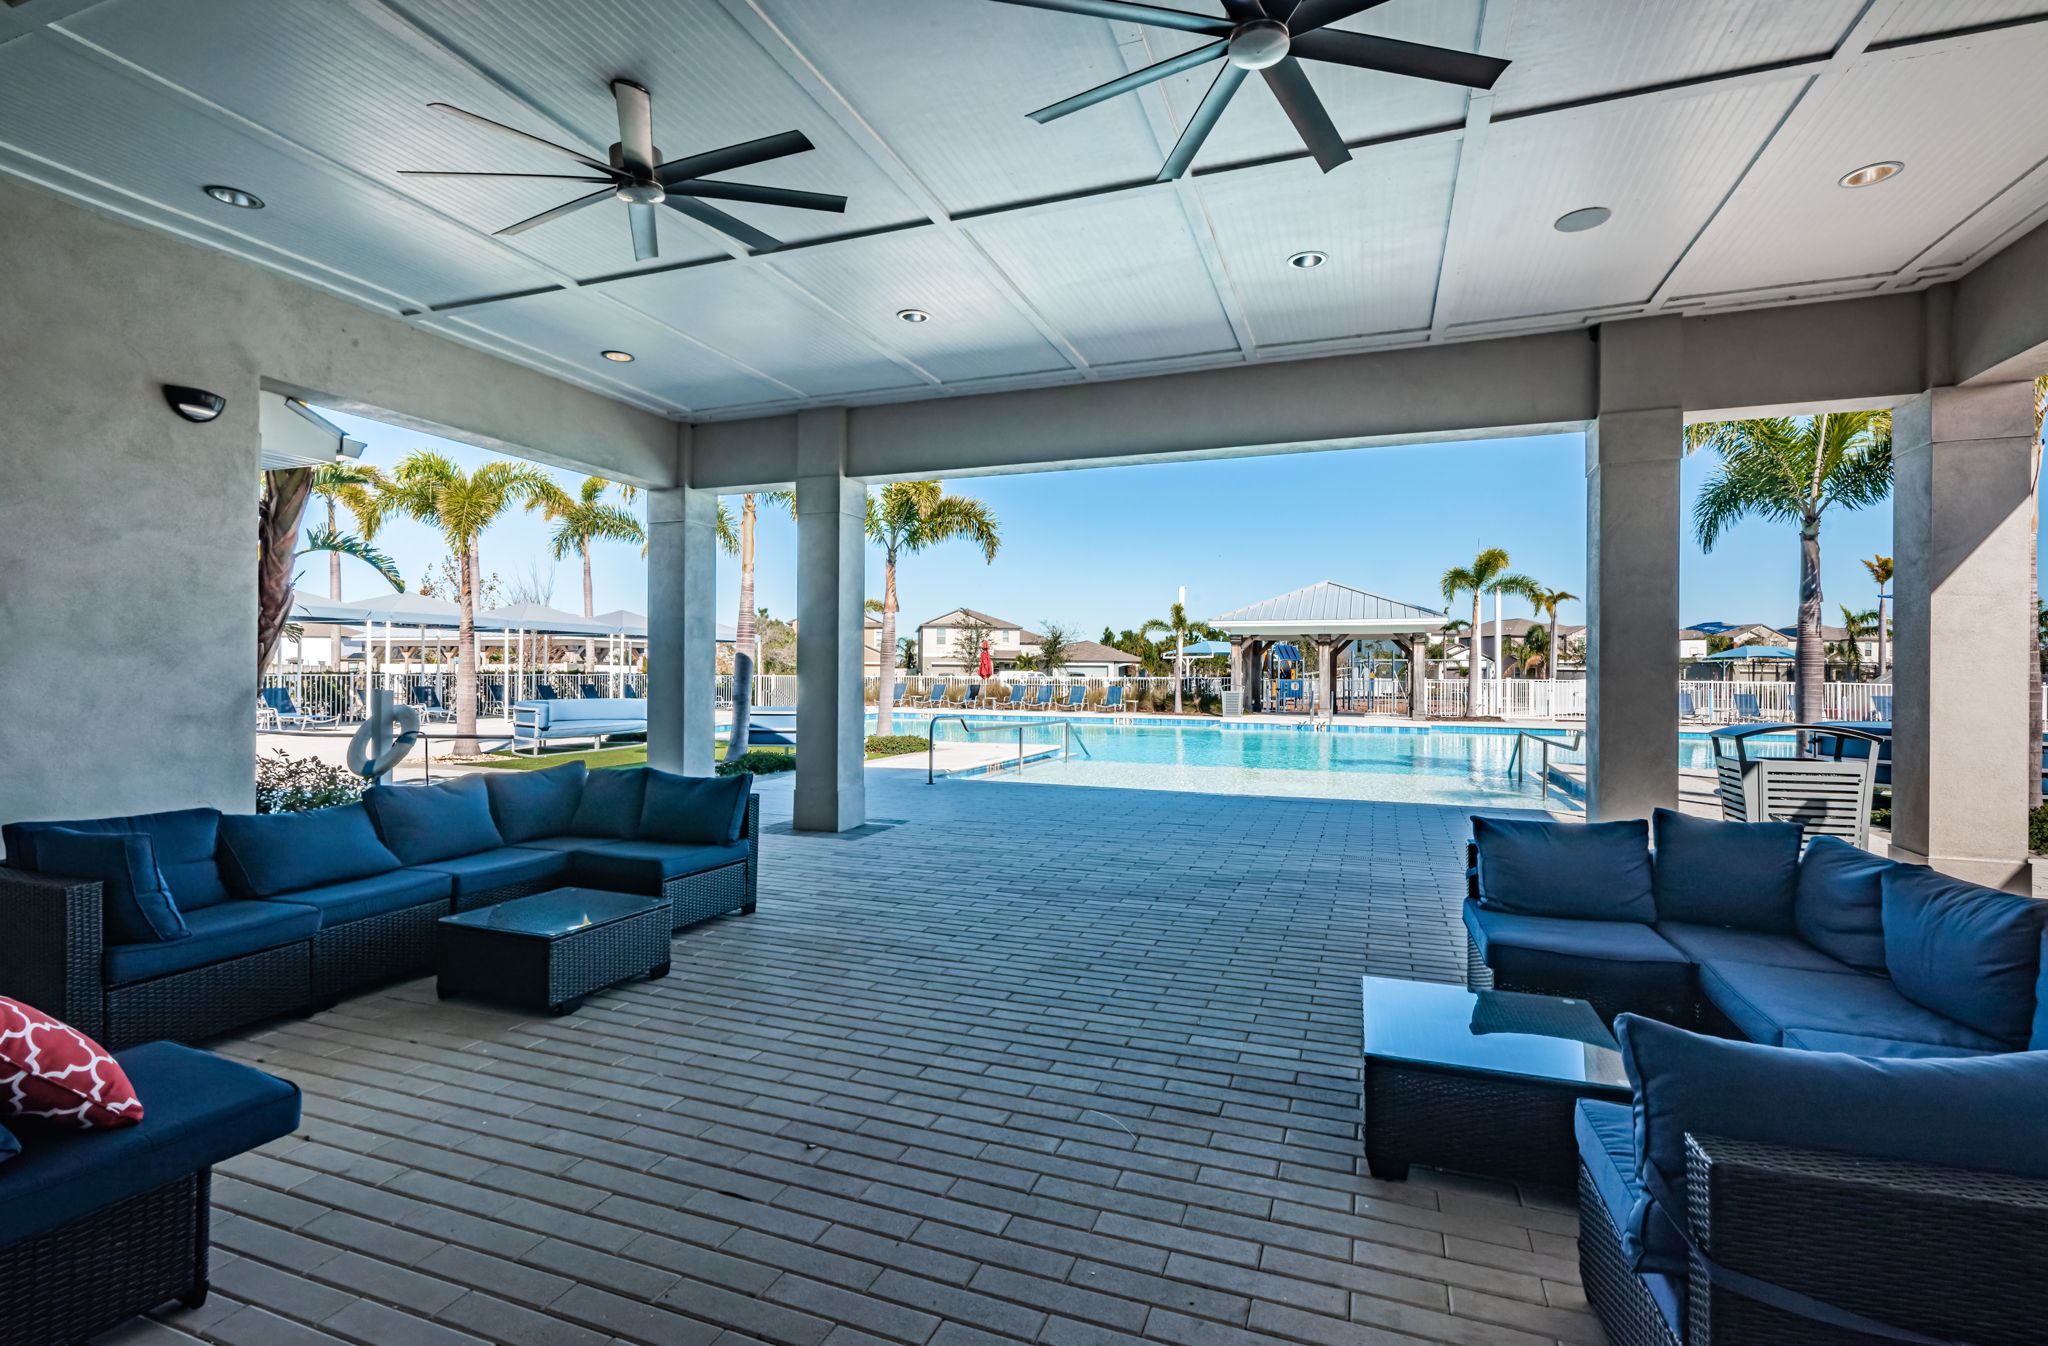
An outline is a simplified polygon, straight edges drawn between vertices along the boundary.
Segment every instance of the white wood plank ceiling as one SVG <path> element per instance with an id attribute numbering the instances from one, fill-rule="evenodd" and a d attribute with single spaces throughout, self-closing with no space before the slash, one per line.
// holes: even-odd
<path id="1" fill-rule="evenodd" d="M 1511 59 L 1490 93 L 1314 63 L 1309 74 L 1356 157 L 1323 176 L 1258 80 L 1247 84 L 1182 182 L 1151 181 L 1212 74 L 1211 66 L 1041 127 L 1025 112 L 1195 45 L 1194 35 L 975 0 L 20 0 L 0 13 L 0 169 L 678 419 L 712 419 L 1446 341 L 1666 311 L 1700 312 L 1922 286 L 1962 274 L 2048 213 L 2048 0 L 1393 0 L 1340 26 Z M 428 111 L 439 100 L 599 153 L 616 137 L 609 81 L 633 78 L 654 92 L 657 144 L 671 157 L 796 128 L 818 149 L 732 175 L 740 180 L 847 195 L 845 215 L 727 204 L 789 245 L 758 256 L 673 212 L 662 212 L 660 258 L 636 264 L 621 209 L 604 205 L 506 239 L 491 232 L 585 189 L 541 181 L 401 179 L 400 167 L 559 171 L 543 152 Z M 1848 170 L 1889 159 L 1906 171 L 1871 188 L 1837 186 Z M 236 211 L 200 193 L 211 182 L 254 191 L 268 208 Z M 1589 205 L 1613 212 L 1599 229 L 1559 233 L 1552 221 Z M 1329 254 L 1314 271 L 1286 265 L 1306 248 Z M 1212 14 L 1220 0 L 1163 0 Z"/>

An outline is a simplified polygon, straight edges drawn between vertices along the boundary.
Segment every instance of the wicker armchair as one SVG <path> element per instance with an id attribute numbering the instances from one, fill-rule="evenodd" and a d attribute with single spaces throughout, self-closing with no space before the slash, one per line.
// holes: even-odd
<path id="1" fill-rule="evenodd" d="M 730 912 L 752 913 L 756 907 L 758 871 L 760 801 L 758 795 L 749 794 L 742 840 L 748 851 L 744 862 L 664 881 L 661 895 L 669 900 L 673 909 L 673 926 L 676 930 Z"/>
<path id="2" fill-rule="evenodd" d="M 7 937 L 0 940 L 0 989 L 79 1029 L 114 1052 L 157 1038 L 188 1042 L 204 1040 L 265 1019 L 305 1009 L 313 996 L 313 939 L 303 939 L 185 971 L 118 986 L 105 984 L 101 884 L 0 867 L 0 912 L 6 912 Z"/>
<path id="3" fill-rule="evenodd" d="M 1985 1346 L 2040 1342 L 2048 1315 L 2048 1180 L 1708 1137 L 1687 1136 L 1687 1200 L 1694 1253 L 1681 1333 L 1673 1333 L 1643 1280 L 1628 1269 L 1616 1228 L 1584 1167 L 1580 1174 L 1580 1260 L 1585 1292 L 1613 1346 L 1892 1346 L 1903 1338 L 1875 1335 L 1772 1307 L 1715 1282 L 1703 1260 L 1860 1317 L 1927 1338 Z"/>

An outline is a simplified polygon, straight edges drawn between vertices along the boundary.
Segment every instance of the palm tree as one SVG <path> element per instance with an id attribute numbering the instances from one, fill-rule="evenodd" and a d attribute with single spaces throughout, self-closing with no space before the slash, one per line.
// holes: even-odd
<path id="1" fill-rule="evenodd" d="M 1809 418 L 1776 417 L 1688 426 L 1685 432 L 1687 452 L 1712 447 L 1722 460 L 1694 503 L 1694 529 L 1701 550 L 1710 553 L 1724 530 L 1743 518 L 1754 517 L 1797 523 L 1800 536 L 1800 600 L 1795 654 L 1796 716 L 1809 723 L 1823 713 L 1825 654 L 1821 631 L 1820 527 L 1825 512 L 1832 505 L 1858 510 L 1888 498 L 1892 477 L 1891 424 L 1889 410 L 1825 413 Z"/>
<path id="2" fill-rule="evenodd" d="M 747 652 L 758 670 L 760 662 L 757 620 L 755 614 L 755 543 L 758 499 L 795 518 L 795 494 L 792 490 L 742 494 L 737 536 L 733 531 L 730 515 L 721 501 L 719 509 L 720 546 L 730 554 L 737 552 L 740 563 L 740 591 L 735 637 L 735 649 Z"/>
<path id="3" fill-rule="evenodd" d="M 1481 550 L 1470 567 L 1454 567 L 1443 573 L 1441 591 L 1447 604 L 1455 601 L 1461 592 L 1470 592 L 1472 601 L 1472 634 L 1468 664 L 1468 716 L 1477 716 L 1481 702 L 1480 637 L 1482 593 L 1520 596 L 1533 602 L 1540 588 L 1533 579 L 1509 570 L 1510 559 L 1506 549 L 1496 547 Z"/>
<path id="4" fill-rule="evenodd" d="M 1838 604 L 1846 639 L 1841 644 L 1841 661 L 1856 680 L 1861 681 L 1862 667 L 1861 642 L 1878 630 L 1878 614 L 1876 610 L 1854 611 L 1845 604 Z"/>
<path id="5" fill-rule="evenodd" d="M 1892 583 L 1894 572 L 1893 560 L 1891 556 L 1877 555 L 1860 562 L 1872 577 L 1878 591 L 1876 614 L 1876 631 L 1878 647 L 1878 663 L 1877 676 L 1880 681 L 1887 679 L 1890 673 L 1890 655 L 1886 617 L 1887 590 Z"/>
<path id="6" fill-rule="evenodd" d="M 573 555 L 580 557 L 582 569 L 583 617 L 594 616 L 593 578 L 590 545 L 594 541 L 646 542 L 645 530 L 631 511 L 603 499 L 613 483 L 598 476 L 585 477 L 574 497 L 562 491 L 542 505 L 545 518 L 558 524 L 551 538 L 551 554 L 557 562 Z M 632 488 L 625 487 L 626 498 L 630 500 Z"/>
<path id="7" fill-rule="evenodd" d="M 940 480 L 892 482 L 869 494 L 866 505 L 866 532 L 869 539 L 885 552 L 885 588 L 880 649 L 895 649 L 898 610 L 897 571 L 899 558 L 952 539 L 967 539 L 982 550 L 986 561 L 991 562 L 1001 543 L 995 514 L 984 501 L 971 497 L 947 495 Z M 885 676 L 879 701 L 875 734 L 887 737 L 892 731 L 893 679 Z"/>
<path id="8" fill-rule="evenodd" d="M 1547 636 L 1542 648 L 1544 658 L 1540 661 L 1546 677 L 1556 678 L 1555 657 L 1558 651 L 1558 609 L 1562 603 L 1578 600 L 1579 596 L 1563 590 L 1550 590 L 1539 586 L 1530 599 L 1537 614 L 1547 619 Z"/>
<path id="9" fill-rule="evenodd" d="M 475 755 L 477 697 L 475 616 L 479 538 L 513 504 L 545 509 L 563 497 L 561 487 L 550 475 L 531 465 L 509 460 L 489 461 L 467 474 L 444 454 L 424 449 L 412 452 L 379 488 L 387 507 L 439 530 L 457 561 L 459 573 L 458 677 L 456 681 L 456 735 L 455 756 Z"/>
<path id="10" fill-rule="evenodd" d="M 382 478 L 375 467 L 353 462 L 336 462 L 313 469 L 310 491 L 324 502 L 326 515 L 324 534 L 328 539 L 338 540 L 347 536 L 338 529 L 337 507 L 346 507 L 354 518 L 362 541 L 374 539 L 382 518 L 383 502 L 376 489 Z M 308 535 L 308 545 L 300 551 L 329 550 L 329 597 L 337 601 L 342 600 L 341 557 L 356 554 L 343 547 L 312 546 L 314 537 L 321 536 L 322 530 L 315 530 Z M 402 592 L 403 586 L 392 571 L 380 566 L 380 571 Z"/>
<path id="11" fill-rule="evenodd" d="M 1149 619 L 1141 627 L 1139 633 L 1147 639 L 1158 633 L 1161 647 L 1171 645 L 1175 651 L 1174 678 L 1174 714 L 1182 712 L 1182 685 L 1186 676 L 1185 656 L 1179 652 L 1185 645 L 1220 637 L 1223 633 L 1202 620 L 1188 618 L 1183 603 L 1175 602 L 1170 607 L 1166 619 Z"/>

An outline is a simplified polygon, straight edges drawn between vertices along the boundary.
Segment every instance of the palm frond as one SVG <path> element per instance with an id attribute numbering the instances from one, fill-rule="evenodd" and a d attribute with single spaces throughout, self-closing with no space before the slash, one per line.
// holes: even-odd
<path id="1" fill-rule="evenodd" d="M 375 549 L 363 538 L 329 529 L 323 526 L 308 530 L 303 539 L 304 544 L 294 554 L 300 556 L 317 552 L 330 552 L 353 557 L 371 566 L 398 592 L 405 592 L 405 583 L 396 563 L 387 555 Z"/>

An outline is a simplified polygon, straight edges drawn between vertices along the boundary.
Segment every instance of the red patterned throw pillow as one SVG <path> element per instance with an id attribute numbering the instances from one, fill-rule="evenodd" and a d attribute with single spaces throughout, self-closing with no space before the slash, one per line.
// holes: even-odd
<path id="1" fill-rule="evenodd" d="M 103 1047 L 82 1033 L 29 1006 L 0 995 L 0 1116 L 31 1118 L 84 1129 L 124 1127 L 142 1120 L 143 1107 L 122 1068 Z"/>

